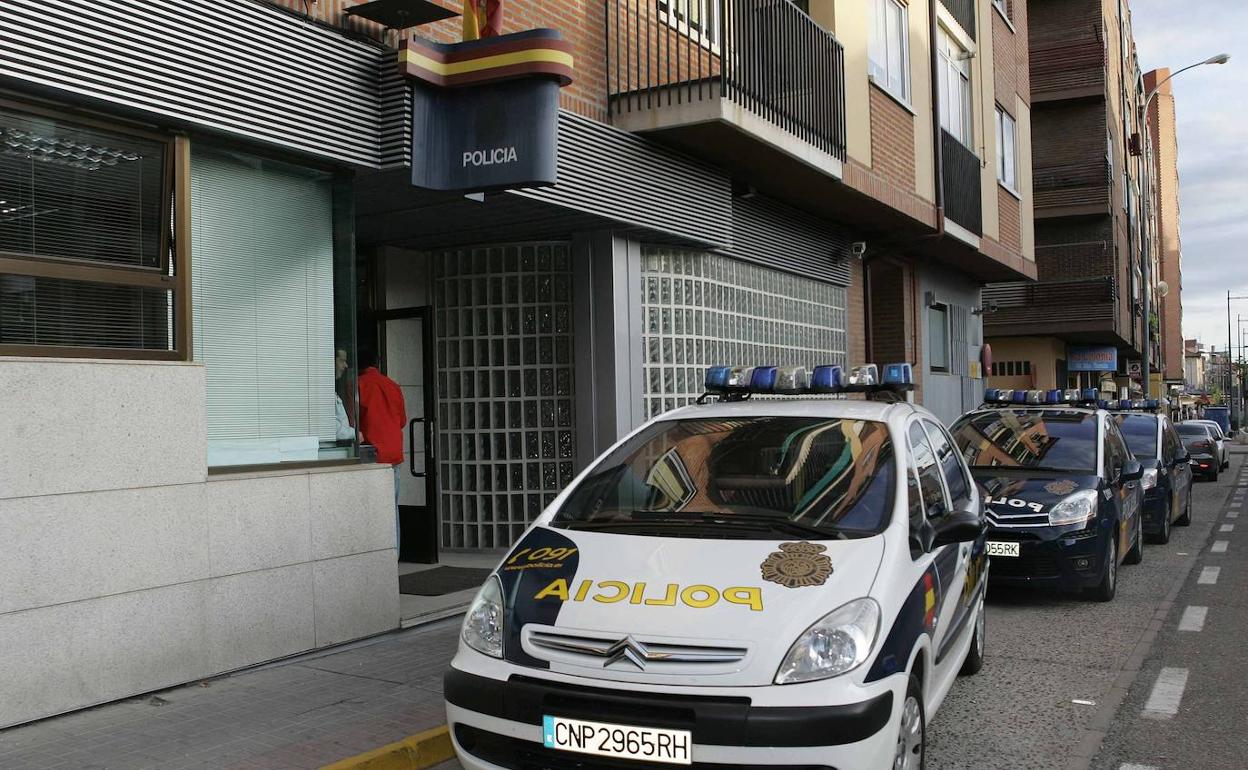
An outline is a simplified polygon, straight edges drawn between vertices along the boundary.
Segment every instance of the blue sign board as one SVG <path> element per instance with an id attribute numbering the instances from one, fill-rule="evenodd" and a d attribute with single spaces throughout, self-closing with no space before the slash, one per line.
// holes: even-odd
<path id="1" fill-rule="evenodd" d="M 1067 369 L 1071 372 L 1114 372 L 1118 370 L 1118 352 L 1115 346 L 1067 346 Z"/>

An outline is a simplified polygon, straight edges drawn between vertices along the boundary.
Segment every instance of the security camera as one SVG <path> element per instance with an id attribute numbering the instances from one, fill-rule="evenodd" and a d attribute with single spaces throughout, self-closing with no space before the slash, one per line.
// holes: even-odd
<path id="1" fill-rule="evenodd" d="M 858 241 L 851 243 L 850 248 L 851 255 L 857 258 L 862 258 L 865 254 L 867 250 L 867 243 L 864 241 Z"/>

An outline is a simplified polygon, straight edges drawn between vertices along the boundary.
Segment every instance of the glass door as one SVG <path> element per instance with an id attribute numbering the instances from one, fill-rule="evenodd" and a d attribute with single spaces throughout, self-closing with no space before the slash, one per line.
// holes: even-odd
<path id="1" fill-rule="evenodd" d="M 436 563 L 438 559 L 438 536 L 437 517 L 433 502 L 436 498 L 434 477 L 436 465 L 433 459 L 432 390 L 426 386 L 432 382 L 431 307 L 385 311 L 383 320 L 384 362 L 387 375 L 396 381 L 402 390 L 408 419 L 404 432 L 404 458 L 399 470 L 400 562 Z"/>

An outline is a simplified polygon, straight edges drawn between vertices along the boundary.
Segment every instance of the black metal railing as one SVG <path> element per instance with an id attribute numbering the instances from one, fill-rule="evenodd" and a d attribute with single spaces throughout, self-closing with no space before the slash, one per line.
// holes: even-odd
<path id="1" fill-rule="evenodd" d="M 982 235 L 982 199 L 981 164 L 978 156 L 942 128 L 943 187 L 945 215 L 951 220 L 977 235 Z"/>
<path id="2" fill-rule="evenodd" d="M 976 0 L 941 0 L 941 2 L 963 29 L 972 39 L 976 39 Z"/>
<path id="3" fill-rule="evenodd" d="M 735 103 L 834 157 L 845 160 L 845 112 L 844 51 L 838 41 L 789 0 L 607 0 L 607 78 L 611 112 L 618 114 L 723 98 Z"/>

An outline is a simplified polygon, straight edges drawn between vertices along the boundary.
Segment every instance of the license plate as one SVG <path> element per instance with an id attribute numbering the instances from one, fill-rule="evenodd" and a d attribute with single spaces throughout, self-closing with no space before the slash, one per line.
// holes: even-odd
<path id="1" fill-rule="evenodd" d="M 1019 543 L 1015 542 L 987 542 L 987 553 L 989 556 L 1012 557 L 1019 557 L 1020 553 L 1019 551 L 1020 547 Z"/>
<path id="2" fill-rule="evenodd" d="M 610 724 L 562 718 L 548 715 L 543 717 L 543 738 L 545 747 L 592 755 L 687 765 L 692 764 L 692 739 L 689 731 Z"/>

